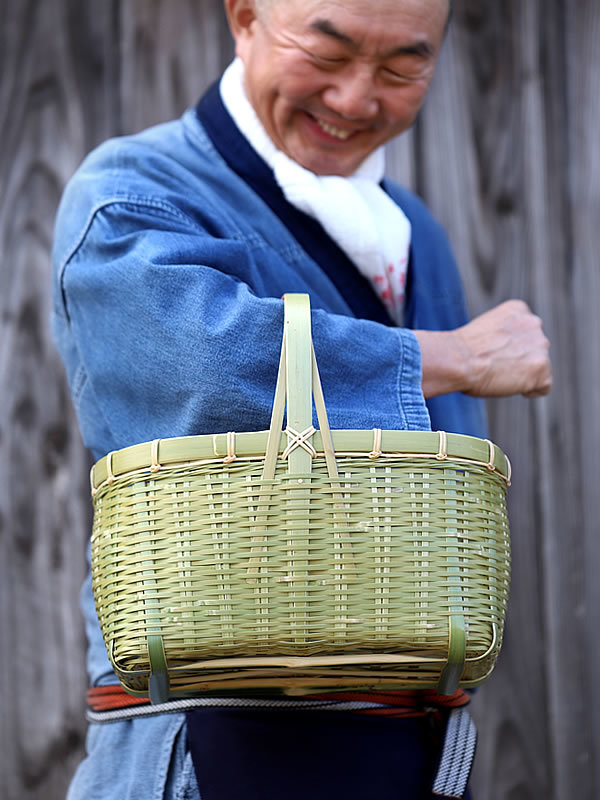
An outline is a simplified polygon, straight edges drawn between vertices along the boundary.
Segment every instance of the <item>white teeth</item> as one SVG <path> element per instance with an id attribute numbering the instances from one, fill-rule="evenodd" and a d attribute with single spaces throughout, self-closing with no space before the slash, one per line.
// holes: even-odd
<path id="1" fill-rule="evenodd" d="M 351 131 L 343 130 L 336 127 L 317 118 L 318 125 L 328 134 L 335 137 L 341 140 L 346 140 L 351 135 Z"/>

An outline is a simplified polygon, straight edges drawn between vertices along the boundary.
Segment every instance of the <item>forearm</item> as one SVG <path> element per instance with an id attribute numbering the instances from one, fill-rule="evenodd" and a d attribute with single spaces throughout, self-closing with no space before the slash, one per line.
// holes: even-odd
<path id="1" fill-rule="evenodd" d="M 264 430 L 269 423 L 283 327 L 282 270 L 287 267 L 274 252 L 260 253 L 261 265 L 255 264 L 253 251 L 230 239 L 216 239 L 198 231 L 173 213 L 113 203 L 97 213 L 74 257 L 66 263 L 57 297 L 65 304 L 56 323 L 73 344 L 67 355 L 74 361 L 69 372 L 85 377 L 86 390 L 78 408 L 86 443 L 97 454 L 154 438 L 233 430 Z M 424 429 L 429 425 L 420 385 L 420 351 L 412 332 L 326 311 L 315 296 L 313 306 L 313 336 L 332 427 Z M 310 283 L 303 284 L 294 274 L 295 290 L 312 291 Z M 249 282 L 255 277 L 263 296 L 254 292 Z"/>

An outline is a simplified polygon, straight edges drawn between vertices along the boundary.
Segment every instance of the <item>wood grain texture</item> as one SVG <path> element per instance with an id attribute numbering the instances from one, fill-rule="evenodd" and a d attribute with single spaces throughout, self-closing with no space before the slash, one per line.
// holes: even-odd
<path id="1" fill-rule="evenodd" d="M 577 434 L 578 492 L 570 496 L 569 508 L 580 524 L 577 528 L 571 528 L 573 545 L 579 553 L 583 567 L 573 578 L 582 580 L 576 595 L 581 599 L 576 611 L 577 625 L 585 630 L 585 636 L 575 643 L 566 638 L 566 647 L 580 647 L 585 669 L 579 690 L 588 715 L 586 728 L 590 733 L 574 753 L 575 763 L 588 777 L 595 797 L 600 793 L 600 693 L 597 680 L 598 665 L 600 661 L 600 637 L 596 634 L 600 626 L 600 583 L 598 576 L 600 561 L 600 498 L 597 477 L 600 473 L 600 317 L 598 309 L 600 297 L 599 225 L 600 221 L 600 151 L 597 134 L 600 124 L 600 59 L 597 51 L 600 38 L 600 5 L 592 1 L 564 4 L 565 58 L 566 87 L 564 113 L 557 110 L 556 118 L 566 129 L 568 203 L 569 267 L 563 278 L 564 289 L 572 299 L 572 316 L 576 323 L 565 339 L 564 358 L 571 357 L 575 391 L 570 393 L 570 403 L 562 406 L 561 415 L 569 415 Z M 566 786 L 570 774 L 566 771 L 561 774 L 561 785 Z M 565 308 L 555 305 L 555 316 L 561 319 Z M 569 635 L 567 618 L 560 632 Z"/>
<path id="2" fill-rule="evenodd" d="M 3 709 L 0 719 L 0 794 L 1 798 L 60 798 L 81 755 L 84 731 L 83 702 L 85 688 L 83 627 L 78 610 L 78 596 L 85 569 L 85 545 L 89 523 L 86 480 L 87 458 L 79 438 L 61 368 L 50 339 L 50 251 L 55 210 L 66 181 L 88 149 L 111 129 L 103 123 L 103 77 L 80 63 L 84 48 L 87 59 L 103 61 L 110 20 L 98 10 L 91 25 L 80 13 L 76 3 L 54 2 L 6 4 L 2 11 L 0 121 L 3 147 L 0 153 L 0 393 L 0 639 L 2 643 L 1 681 Z"/>
<path id="3" fill-rule="evenodd" d="M 553 345 L 555 388 L 550 397 L 532 402 L 518 397 L 489 404 L 492 435 L 511 455 L 516 475 L 510 498 L 513 539 L 513 584 L 507 636 L 497 673 L 473 702 L 481 737 L 474 782 L 477 797 L 530 799 L 598 796 L 598 723 L 590 709 L 600 708 L 592 667 L 597 656 L 598 600 L 598 493 L 591 490 L 597 470 L 599 363 L 598 300 L 598 189 L 600 182 L 596 137 L 600 83 L 592 41 L 598 41 L 599 8 L 593 2 L 480 4 L 466 0 L 456 3 L 456 18 L 429 102 L 419 124 L 420 154 L 418 188 L 447 228 L 459 258 L 472 310 L 477 312 L 512 296 L 524 298 L 542 318 Z"/>
<path id="4" fill-rule="evenodd" d="M 505 644 L 496 673 L 473 701 L 481 737 L 473 782 L 476 800 L 591 800 L 600 794 L 600 703 L 594 679 L 600 656 L 599 518 L 600 430 L 600 271 L 598 261 L 600 210 L 600 58 L 600 6 L 596 0 L 507 0 L 502 3 L 456 0 L 454 21 L 428 102 L 415 128 L 391 146 L 388 162 L 391 173 L 419 192 L 445 226 L 456 251 L 474 314 L 510 297 L 523 297 L 542 318 L 552 341 L 556 383 L 552 396 L 533 402 L 518 397 L 489 404 L 492 435 L 511 456 L 516 474 L 510 497 L 514 554 L 512 595 Z M 3 647 L 0 686 L 6 709 L 0 717 L 0 796 L 5 800 L 59 800 L 83 750 L 84 640 L 77 605 L 89 519 L 87 463 L 48 328 L 52 222 L 62 188 L 87 151 L 100 141 L 180 115 L 218 75 L 233 53 L 220 0 L 106 0 L 94 4 L 73 0 L 0 1 L 0 285 L 0 635 Z"/>
<path id="5" fill-rule="evenodd" d="M 154 123 L 178 117 L 183 110 L 197 101 L 208 86 L 216 79 L 233 56 L 233 44 L 228 30 L 221 0 L 171 0 L 167 2 L 152 0 L 134 0 L 120 4 L 122 68 L 120 83 L 120 92 L 123 103 L 123 132 L 137 131 Z"/>

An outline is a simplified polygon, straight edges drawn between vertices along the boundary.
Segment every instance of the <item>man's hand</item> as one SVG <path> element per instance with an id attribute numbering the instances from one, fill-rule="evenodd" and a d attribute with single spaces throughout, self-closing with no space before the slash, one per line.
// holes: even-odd
<path id="1" fill-rule="evenodd" d="M 552 370 L 549 355 L 550 344 L 543 331 L 541 319 L 533 314 L 525 302 L 518 300 L 510 300 L 479 316 L 461 328 L 449 332 L 415 331 L 421 348 L 423 371 L 422 385 L 425 398 L 456 391 L 480 397 L 497 397 L 519 394 L 534 398 L 549 393 L 552 386 Z"/>

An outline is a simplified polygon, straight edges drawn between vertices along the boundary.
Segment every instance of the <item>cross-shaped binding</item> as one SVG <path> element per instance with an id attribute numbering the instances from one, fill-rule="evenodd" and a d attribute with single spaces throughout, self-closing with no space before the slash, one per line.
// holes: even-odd
<path id="1" fill-rule="evenodd" d="M 288 445 L 283 454 L 284 459 L 288 457 L 297 447 L 301 447 L 314 458 L 318 454 L 308 439 L 317 431 L 312 425 L 300 434 L 292 428 L 288 426 L 285 431 L 288 437 Z"/>

